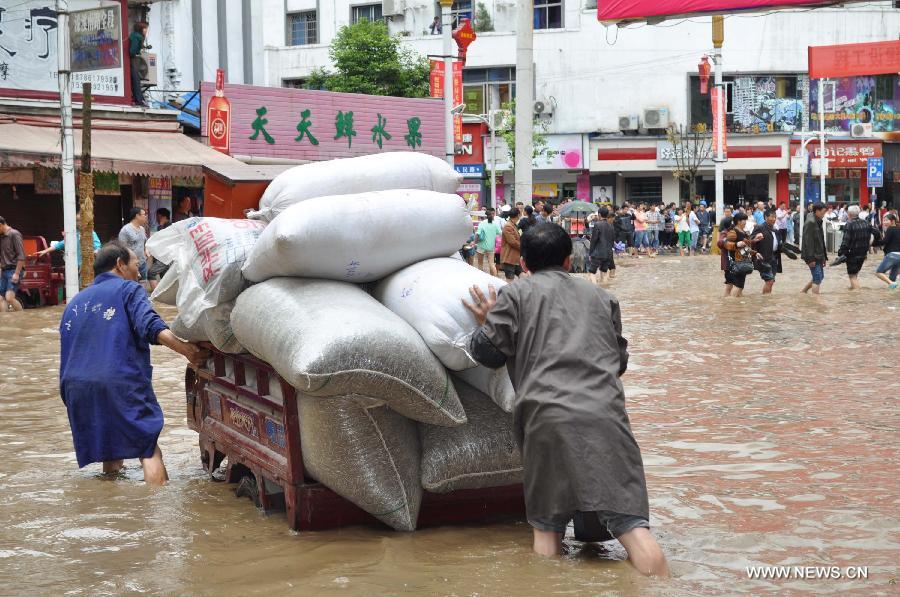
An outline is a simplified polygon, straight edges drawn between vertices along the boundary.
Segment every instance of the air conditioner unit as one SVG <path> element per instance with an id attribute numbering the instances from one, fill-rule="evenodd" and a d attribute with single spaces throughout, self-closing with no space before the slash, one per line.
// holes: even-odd
<path id="1" fill-rule="evenodd" d="M 869 138 L 873 136 L 873 125 L 870 123 L 854 123 L 851 127 L 851 137 L 856 138 Z"/>
<path id="2" fill-rule="evenodd" d="M 137 61 L 137 68 L 140 79 L 145 85 L 153 86 L 157 86 L 158 82 L 157 55 L 153 53 L 141 52 Z"/>
<path id="3" fill-rule="evenodd" d="M 668 108 L 660 108 L 646 108 L 643 112 L 643 120 L 644 126 L 648 129 L 664 129 L 669 127 L 669 113 Z"/>
<path id="4" fill-rule="evenodd" d="M 619 127 L 619 131 L 638 131 L 640 124 L 639 115 L 633 114 L 635 115 L 627 115 L 618 117 Z"/>
<path id="5" fill-rule="evenodd" d="M 549 117 L 553 115 L 553 107 L 550 101 L 543 100 L 538 100 L 534 102 L 533 109 L 535 115 L 540 116 L 545 116 Z"/>
<path id="6" fill-rule="evenodd" d="M 383 0 L 382 5 L 382 14 L 385 16 L 403 16 L 406 5 L 405 0 Z"/>

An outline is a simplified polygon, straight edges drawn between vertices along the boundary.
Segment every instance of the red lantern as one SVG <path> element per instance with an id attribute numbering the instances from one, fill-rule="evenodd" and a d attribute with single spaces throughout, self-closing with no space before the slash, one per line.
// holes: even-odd
<path id="1" fill-rule="evenodd" d="M 460 26 L 452 32 L 452 38 L 456 41 L 458 48 L 460 59 L 464 66 L 466 60 L 467 47 L 473 42 L 474 42 L 477 36 L 471 25 L 471 19 L 462 19 Z"/>
<path id="2" fill-rule="evenodd" d="M 708 94 L 708 86 L 711 68 L 708 58 L 705 54 L 698 65 L 700 85 L 700 90 L 701 94 Z"/>

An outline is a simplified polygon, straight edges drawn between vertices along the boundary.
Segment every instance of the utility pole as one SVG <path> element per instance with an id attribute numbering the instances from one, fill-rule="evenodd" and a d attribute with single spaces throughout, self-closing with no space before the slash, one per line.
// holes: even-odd
<path id="1" fill-rule="evenodd" d="M 76 211 L 74 156 L 74 142 L 72 126 L 72 104 L 70 78 L 70 53 L 68 0 L 57 0 L 58 80 L 60 96 L 61 128 L 61 174 L 62 182 L 65 238 L 70 242 L 65 242 L 65 279 L 66 301 L 71 300 L 79 291 L 77 248 Z"/>
<path id="2" fill-rule="evenodd" d="M 94 183 L 91 164 L 91 114 L 92 106 L 91 83 L 85 82 L 83 86 L 82 125 L 82 138 L 81 169 L 79 181 L 80 208 L 81 218 L 80 243 L 81 248 L 80 279 L 81 289 L 89 286 L 93 281 L 93 267 L 94 261 L 93 240 L 94 218 Z"/>
<path id="3" fill-rule="evenodd" d="M 727 100 L 723 83 L 723 69 L 722 47 L 724 40 L 724 16 L 715 14 L 712 18 L 712 39 L 714 47 L 715 76 L 714 83 L 717 90 L 717 100 L 720 104 L 717 114 L 721 124 L 717 128 L 717 149 L 715 159 L 715 229 L 723 217 L 724 213 L 724 144 L 725 134 L 724 129 L 727 122 L 725 115 Z"/>
<path id="4" fill-rule="evenodd" d="M 444 70 L 444 90 L 443 90 L 445 109 L 445 159 L 450 166 L 454 166 L 455 147 L 454 142 L 454 116 L 452 112 L 454 107 L 453 88 L 453 79 L 452 32 L 452 21 L 451 16 L 452 0 L 440 0 L 441 10 L 442 31 Z"/>
<path id="5" fill-rule="evenodd" d="M 517 4 L 516 51 L 515 150 L 515 200 L 528 204 L 532 203 L 532 174 L 534 117 L 533 113 L 534 95 L 533 56 L 533 23 L 534 15 L 533 0 L 519 0 Z"/>

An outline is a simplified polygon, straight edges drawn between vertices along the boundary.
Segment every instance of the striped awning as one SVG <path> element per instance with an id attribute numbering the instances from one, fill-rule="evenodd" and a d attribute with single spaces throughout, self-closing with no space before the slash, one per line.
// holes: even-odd
<path id="1" fill-rule="evenodd" d="M 212 149 L 178 132 L 167 132 L 99 129 L 91 132 L 91 161 L 93 170 L 158 177 L 198 177 L 203 175 L 203 166 L 225 167 L 243 164 L 237 160 Z M 10 168 L 39 166 L 59 169 L 60 163 L 61 134 L 59 127 L 55 127 L 14 123 L 0 123 L 0 167 Z M 81 130 L 76 130 L 74 135 L 76 168 L 80 162 L 81 146 Z"/>

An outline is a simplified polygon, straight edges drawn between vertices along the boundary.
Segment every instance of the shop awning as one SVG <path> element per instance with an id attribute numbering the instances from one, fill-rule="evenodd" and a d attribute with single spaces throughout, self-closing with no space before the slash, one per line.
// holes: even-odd
<path id="1" fill-rule="evenodd" d="M 91 138 L 91 162 L 94 170 L 136 175 L 163 177 L 202 177 L 202 166 L 218 166 L 225 167 L 243 163 L 212 149 L 180 133 L 124 130 L 93 130 Z M 23 167 L 40 166 L 59 169 L 60 159 L 60 131 L 59 127 L 35 126 L 17 123 L 0 123 L 0 167 Z M 75 130 L 75 147 L 76 169 L 80 163 L 81 145 L 81 130 Z"/>

